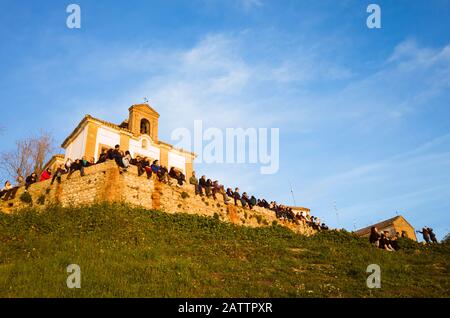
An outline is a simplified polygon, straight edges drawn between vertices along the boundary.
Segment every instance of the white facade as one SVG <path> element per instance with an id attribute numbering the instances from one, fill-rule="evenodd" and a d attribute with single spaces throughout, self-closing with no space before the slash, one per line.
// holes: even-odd
<path id="1" fill-rule="evenodd" d="M 100 127 L 97 133 L 97 137 L 95 149 L 95 159 L 97 160 L 100 154 L 99 151 L 99 147 L 100 145 L 104 145 L 108 147 L 113 148 L 117 145 L 120 144 L 120 134 L 113 129 L 109 129 L 108 127 Z"/>
<path id="2" fill-rule="evenodd" d="M 160 160 L 160 149 L 151 145 L 151 143 L 150 138 L 146 137 L 147 136 L 143 136 L 137 140 L 131 139 L 130 138 L 129 146 L 129 150 L 132 157 L 135 158 L 136 156 L 147 157 L 153 160 Z"/>
<path id="3" fill-rule="evenodd" d="M 73 160 L 80 159 L 84 156 L 87 140 L 87 133 L 88 127 L 86 126 L 72 143 L 67 147 L 65 155 L 65 159 L 71 158 L 69 159 Z"/>
<path id="4" fill-rule="evenodd" d="M 184 175 L 185 173 L 186 175 L 186 168 L 185 170 L 186 164 L 186 158 L 183 156 L 176 153 L 172 151 L 169 151 L 168 156 L 168 169 L 170 170 L 171 167 L 174 167 L 182 171 Z"/>

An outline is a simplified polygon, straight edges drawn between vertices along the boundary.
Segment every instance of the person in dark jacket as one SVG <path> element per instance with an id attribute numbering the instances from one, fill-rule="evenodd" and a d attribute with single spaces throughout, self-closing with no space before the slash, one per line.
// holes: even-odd
<path id="1" fill-rule="evenodd" d="M 55 173 L 54 172 L 51 183 L 52 186 L 55 180 L 56 179 L 58 183 L 61 183 L 61 178 L 64 173 L 66 173 L 65 167 L 64 164 L 61 164 L 57 169 Z"/>
<path id="2" fill-rule="evenodd" d="M 253 194 L 250 198 L 249 203 L 250 210 L 251 209 L 255 206 L 257 205 L 257 200 L 255 196 Z"/>
<path id="3" fill-rule="evenodd" d="M 389 238 L 386 235 L 386 233 L 381 233 L 380 237 L 379 246 L 382 249 L 390 251 L 395 251 L 391 245 L 390 242 Z"/>
<path id="4" fill-rule="evenodd" d="M 166 167 L 164 166 L 157 166 L 159 167 L 156 174 L 160 182 L 168 183 L 169 185 L 171 184 L 169 179 L 168 176 L 168 171 Z M 152 171 L 154 171 L 153 168 Z"/>
<path id="5" fill-rule="evenodd" d="M 423 231 L 417 231 L 417 232 L 422 234 L 423 236 L 423 238 L 428 245 L 430 242 L 430 237 L 427 227 L 425 227 L 421 230 Z"/>
<path id="6" fill-rule="evenodd" d="M 381 236 L 380 235 L 376 227 L 371 227 L 371 230 L 369 238 L 369 242 L 373 245 L 377 247 L 379 247 L 379 241 Z"/>
<path id="7" fill-rule="evenodd" d="M 97 164 L 104 163 L 108 158 L 108 154 L 106 150 L 104 148 L 101 153 L 97 162 Z"/>
<path id="8" fill-rule="evenodd" d="M 233 194 L 235 206 L 238 206 L 237 201 L 240 201 L 243 207 L 245 207 L 245 202 L 246 201 L 242 200 L 240 193 L 239 195 L 239 188 L 235 188 L 235 190 Z"/>
<path id="9" fill-rule="evenodd" d="M 78 159 L 71 163 L 68 174 L 67 179 L 71 179 L 70 178 L 75 171 L 80 171 L 80 175 L 81 173 L 82 164 L 81 166 L 81 160 Z"/>
<path id="10" fill-rule="evenodd" d="M 226 195 L 230 198 L 234 198 L 234 194 L 231 188 L 227 188 Z"/>
<path id="11" fill-rule="evenodd" d="M 204 190 L 206 194 L 206 191 L 207 183 L 206 178 L 204 174 L 199 180 L 199 185 L 201 194 L 203 197 L 203 195 Z"/>
<path id="12" fill-rule="evenodd" d="M 26 178 L 25 183 L 25 191 L 27 191 L 31 184 L 33 184 L 37 182 L 37 174 L 33 172 L 31 175 Z"/>
<path id="13" fill-rule="evenodd" d="M 438 241 L 437 241 L 435 233 L 434 233 L 432 228 L 427 228 L 427 230 L 428 232 L 432 243 L 438 243 Z"/>

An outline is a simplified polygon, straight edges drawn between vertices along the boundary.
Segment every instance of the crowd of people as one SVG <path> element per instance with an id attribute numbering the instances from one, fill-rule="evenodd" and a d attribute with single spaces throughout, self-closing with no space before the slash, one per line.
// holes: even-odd
<path id="1" fill-rule="evenodd" d="M 185 176 L 182 171 L 174 167 L 168 168 L 160 164 L 158 160 L 153 160 L 147 157 L 137 156 L 133 159 L 129 151 L 122 151 L 117 144 L 115 147 L 101 152 L 99 159 L 95 162 L 94 158 L 88 160 L 84 157 L 76 160 L 67 159 L 65 163 L 60 165 L 52 172 L 49 168 L 44 170 L 39 176 L 34 172 L 23 180 L 17 180 L 19 185 L 14 188 L 8 180 L 0 193 L 0 198 L 6 200 L 13 199 L 18 186 L 24 185 L 26 192 L 33 183 L 51 179 L 51 186 L 56 182 L 61 183 L 62 175 L 67 174 L 67 179 L 70 179 L 73 173 L 79 171 L 81 177 L 85 176 L 85 168 L 97 164 L 105 162 L 108 160 L 114 160 L 119 168 L 121 173 L 126 173 L 131 165 L 137 166 L 138 177 L 144 176 L 149 179 L 154 175 L 161 182 L 171 185 L 174 183 L 179 187 L 183 187 L 187 181 Z M 273 211 L 278 219 L 295 223 L 307 225 L 317 230 L 326 230 L 329 228 L 318 218 L 310 215 L 304 211 L 295 211 L 290 207 L 280 204 L 274 201 L 269 202 L 264 199 L 257 199 L 254 195 L 250 195 L 245 192 L 241 194 L 239 189 L 226 188 L 216 180 L 207 179 L 205 175 L 197 178 L 194 171 L 189 179 L 189 184 L 194 187 L 195 195 L 210 197 L 217 201 L 219 195 L 225 204 L 233 204 L 237 206 L 241 206 L 245 209 L 252 209 L 256 206 L 262 207 Z"/>
<path id="2" fill-rule="evenodd" d="M 389 231 L 384 231 L 380 232 L 374 225 L 371 229 L 369 237 L 369 242 L 373 245 L 379 248 L 390 251 L 395 251 L 399 249 L 398 242 L 398 238 L 408 238 L 407 233 L 403 230 L 401 234 L 397 232 L 394 236 L 391 236 Z M 420 231 L 415 232 L 421 233 L 426 244 L 434 243 L 438 243 L 438 242 L 432 228 L 425 227 Z"/>
<path id="3" fill-rule="evenodd" d="M 371 229 L 369 237 L 369 242 L 376 247 L 389 251 L 394 251 L 398 250 L 398 247 L 397 240 L 399 236 L 398 232 L 397 235 L 391 237 L 390 232 L 388 231 L 384 231 L 380 232 L 377 228 L 373 226 Z"/>

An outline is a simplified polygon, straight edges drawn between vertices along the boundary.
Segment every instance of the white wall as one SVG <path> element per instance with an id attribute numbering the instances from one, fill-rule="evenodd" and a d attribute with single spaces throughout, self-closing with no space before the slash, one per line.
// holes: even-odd
<path id="1" fill-rule="evenodd" d="M 97 134 L 97 138 L 95 150 L 95 156 L 96 160 L 98 160 L 99 152 L 99 146 L 100 144 L 108 146 L 114 149 L 115 145 L 120 144 L 120 134 L 112 129 L 109 129 L 105 127 L 100 127 L 98 130 Z"/>
<path id="2" fill-rule="evenodd" d="M 174 167 L 180 169 L 186 176 L 186 170 L 185 172 L 186 164 L 186 158 L 174 152 L 170 151 L 169 150 L 168 157 L 168 169 L 170 170 L 171 167 Z"/>
<path id="3" fill-rule="evenodd" d="M 86 126 L 73 141 L 69 145 L 66 149 L 65 155 L 65 159 L 69 158 L 73 160 L 80 159 L 84 156 L 86 147 L 87 137 L 87 133 L 88 127 Z"/>
<path id="4" fill-rule="evenodd" d="M 137 140 L 130 139 L 129 149 L 130 153 L 133 158 L 137 155 L 145 157 L 148 157 L 154 160 L 160 160 L 160 149 L 151 145 L 150 143 L 150 139 L 147 138 L 147 149 L 143 149 L 142 146 L 142 140 L 146 138 L 144 137 Z"/>

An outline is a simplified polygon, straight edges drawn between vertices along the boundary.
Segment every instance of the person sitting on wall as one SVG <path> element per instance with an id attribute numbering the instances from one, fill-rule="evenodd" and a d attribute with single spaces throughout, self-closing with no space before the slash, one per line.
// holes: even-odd
<path id="1" fill-rule="evenodd" d="M 37 182 L 37 175 L 34 171 L 31 175 L 26 178 L 25 183 L 25 191 L 27 191 L 30 186 L 31 185 Z"/>
<path id="2" fill-rule="evenodd" d="M 243 192 L 242 196 L 241 197 L 241 202 L 245 202 L 245 208 L 248 204 L 250 199 L 249 198 L 246 192 Z M 244 203 L 243 206 L 244 208 Z"/>
<path id="3" fill-rule="evenodd" d="M 189 183 L 194 186 L 195 195 L 202 195 L 201 187 L 199 187 L 199 181 L 196 176 L 195 174 L 195 170 L 194 172 L 193 170 L 192 175 L 189 180 Z"/>
<path id="4" fill-rule="evenodd" d="M 207 179 L 206 184 L 206 189 L 205 187 L 207 197 L 213 196 L 212 195 L 212 188 L 213 184 L 211 179 Z"/>
<path id="5" fill-rule="evenodd" d="M 130 164 L 135 166 L 139 165 L 137 164 L 143 159 L 139 156 L 135 156 L 137 157 L 131 159 Z"/>
<path id="6" fill-rule="evenodd" d="M 113 160 L 115 159 L 114 152 L 116 150 L 111 148 L 107 150 L 106 154 L 107 160 Z"/>
<path id="7" fill-rule="evenodd" d="M 68 171 L 69 171 L 68 173 L 67 180 L 70 179 L 70 178 L 75 171 L 80 171 L 80 176 L 82 172 L 81 173 L 82 169 L 81 160 L 77 159 L 72 163 L 71 163 L 70 167 Z"/>
<path id="8" fill-rule="evenodd" d="M 126 151 L 125 154 L 121 160 L 123 168 L 122 172 L 123 171 L 126 172 L 129 167 L 130 167 L 132 159 L 131 155 L 129 151 Z"/>
<path id="9" fill-rule="evenodd" d="M 233 197 L 235 206 L 238 206 L 237 202 L 240 201 L 241 197 L 239 193 L 239 188 L 235 188 L 235 190 L 233 192 Z"/>
<path id="10" fill-rule="evenodd" d="M 173 167 L 171 167 L 169 173 L 169 177 L 170 177 L 177 180 L 177 186 L 183 186 L 183 184 L 185 181 L 185 177 L 183 173 L 177 169 Z"/>
<path id="11" fill-rule="evenodd" d="M 104 163 L 108 158 L 108 154 L 106 150 L 104 148 L 101 153 L 97 162 L 97 164 Z"/>
<path id="12" fill-rule="evenodd" d="M 257 200 L 255 196 L 253 194 L 250 198 L 249 203 L 250 210 L 251 209 L 255 206 L 257 205 Z"/>
<path id="13" fill-rule="evenodd" d="M 173 167 L 171 167 L 168 174 L 170 178 L 177 179 L 178 181 L 178 174 L 175 168 Z"/>
<path id="14" fill-rule="evenodd" d="M 199 187 L 201 195 L 203 196 L 204 191 L 206 193 L 207 182 L 206 179 L 205 175 L 201 175 L 203 176 L 199 179 Z"/>
<path id="15" fill-rule="evenodd" d="M 230 198 L 234 198 L 234 194 L 231 188 L 227 188 L 226 193 L 226 195 Z"/>
<path id="16" fill-rule="evenodd" d="M 220 185 L 218 181 L 219 180 L 214 180 L 216 181 L 212 182 L 211 188 L 212 194 L 214 200 L 217 200 L 216 194 L 219 193 L 220 193 Z"/>
<path id="17" fill-rule="evenodd" d="M 219 184 L 219 187 L 220 189 L 218 193 L 219 193 L 223 196 L 224 204 L 228 205 L 228 204 L 231 199 L 229 199 L 225 191 L 224 185 Z"/>
<path id="18" fill-rule="evenodd" d="M 66 171 L 70 171 L 71 166 L 73 162 L 72 159 L 68 158 L 67 159 L 65 163 L 65 169 Z"/>
<path id="19" fill-rule="evenodd" d="M 93 157 L 91 161 L 88 161 L 84 155 L 80 161 L 80 170 L 81 176 L 84 176 L 85 174 L 84 172 L 85 168 L 89 167 L 93 165 Z"/>
<path id="20" fill-rule="evenodd" d="M 181 171 L 179 171 L 178 184 L 181 186 L 183 186 L 186 181 L 186 178 L 183 172 Z"/>
<path id="21" fill-rule="evenodd" d="M 154 160 L 151 166 L 151 169 L 153 173 L 158 174 L 158 170 L 159 171 L 161 167 L 160 168 L 159 162 L 158 160 Z M 166 171 L 167 173 L 167 170 Z"/>
<path id="22" fill-rule="evenodd" d="M 52 174 L 50 168 L 47 168 L 47 169 L 43 171 L 41 175 L 39 180 L 40 182 L 51 179 Z"/>
<path id="23" fill-rule="evenodd" d="M 0 191 L 0 198 L 2 198 L 5 194 L 6 196 L 7 192 L 13 188 L 10 182 L 8 181 L 6 181 L 3 188 Z"/>
<path id="24" fill-rule="evenodd" d="M 0 197 L 3 196 L 3 200 L 6 201 L 12 199 L 14 199 L 17 192 L 19 188 L 19 186 L 17 186 L 13 187 L 9 181 L 6 181 L 3 188 L 2 188 L 1 192 L 4 192 L 2 196 L 1 194 Z"/>
<path id="25" fill-rule="evenodd" d="M 120 146 L 118 145 L 117 144 L 112 152 L 112 159 L 115 160 L 115 161 L 119 168 L 121 168 L 126 169 L 126 168 L 123 161 L 124 155 L 122 151 L 120 150 Z"/>
<path id="26" fill-rule="evenodd" d="M 56 179 L 58 183 L 61 183 L 61 178 L 64 173 L 66 173 L 65 166 L 64 164 L 60 164 L 53 176 L 52 179 L 51 184 L 52 186 L 55 180 Z"/>
<path id="27" fill-rule="evenodd" d="M 159 167 L 156 174 L 158 178 L 159 181 L 171 185 L 171 183 L 169 179 L 168 172 L 167 168 L 164 166 L 157 166 Z M 154 171 L 153 168 L 152 171 Z M 155 161 L 157 161 L 156 159 Z"/>

